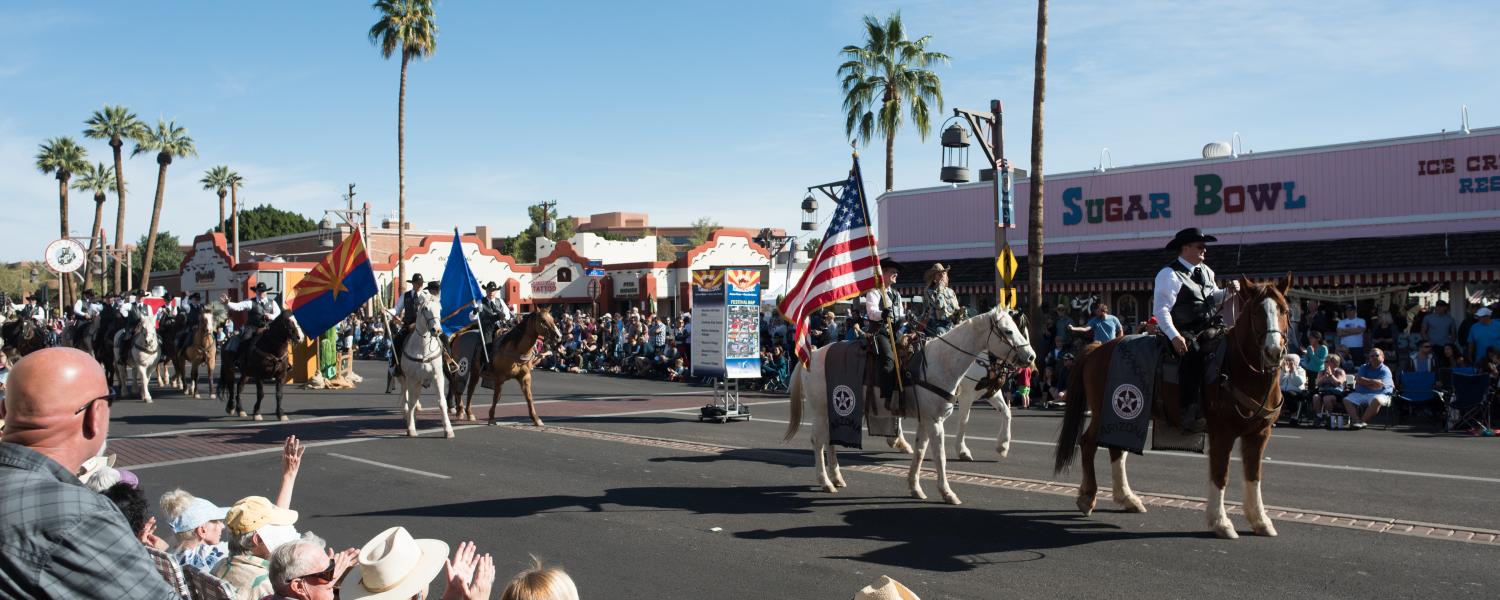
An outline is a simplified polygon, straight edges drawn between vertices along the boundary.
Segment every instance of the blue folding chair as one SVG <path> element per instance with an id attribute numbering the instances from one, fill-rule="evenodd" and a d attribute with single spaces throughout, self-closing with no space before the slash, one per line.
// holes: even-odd
<path id="1" fill-rule="evenodd" d="M 1460 427 L 1471 420 L 1477 420 L 1486 426 L 1491 422 L 1489 397 L 1491 381 L 1488 374 L 1474 375 L 1459 373 L 1456 369 L 1453 378 L 1453 392 L 1451 400 L 1447 402 L 1448 416 L 1445 422 L 1445 430 L 1450 430 L 1455 426 Z"/>
<path id="2" fill-rule="evenodd" d="M 1400 424 L 1401 419 L 1400 414 L 1403 403 L 1408 410 L 1419 405 L 1431 404 L 1440 409 L 1444 402 L 1443 392 L 1436 390 L 1436 373 L 1429 371 L 1422 372 L 1414 371 L 1402 371 L 1399 386 L 1393 398 L 1393 404 L 1389 413 L 1387 427 Z"/>

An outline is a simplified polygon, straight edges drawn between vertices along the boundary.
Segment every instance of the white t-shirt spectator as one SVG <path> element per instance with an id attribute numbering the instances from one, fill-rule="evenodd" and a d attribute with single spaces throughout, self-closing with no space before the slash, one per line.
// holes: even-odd
<path id="1" fill-rule="evenodd" d="M 1348 348 L 1364 348 L 1364 333 L 1356 335 L 1342 336 L 1339 340 L 1340 344 Z M 1339 329 L 1356 328 L 1367 328 L 1366 320 L 1358 317 L 1341 319 L 1336 326 Z"/>

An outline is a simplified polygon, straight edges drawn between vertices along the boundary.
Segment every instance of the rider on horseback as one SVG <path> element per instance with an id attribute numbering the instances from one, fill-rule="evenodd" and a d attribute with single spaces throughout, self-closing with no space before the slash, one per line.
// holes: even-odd
<path id="1" fill-rule="evenodd" d="M 279 302 L 273 301 L 268 293 L 269 287 L 263 282 L 258 282 L 252 291 L 255 295 L 251 299 L 235 302 L 230 302 L 227 294 L 221 294 L 220 300 L 230 312 L 247 312 L 245 325 L 227 350 L 233 352 L 241 348 L 251 348 L 256 340 L 270 323 L 280 315 L 282 310 Z M 250 354 L 241 352 L 242 360 Z"/>
<path id="2" fill-rule="evenodd" d="M 923 301 L 918 318 L 926 334 L 933 337 L 941 335 L 952 329 L 955 323 L 960 320 L 963 313 L 955 292 L 949 285 L 949 269 L 940 263 L 935 263 L 923 274 L 928 285 L 923 295 Z"/>
<path id="3" fill-rule="evenodd" d="M 894 327 L 898 325 L 905 316 L 905 312 L 900 295 L 893 288 L 899 274 L 900 266 L 893 260 L 886 258 L 879 261 L 879 269 L 884 280 L 884 286 L 867 291 L 863 297 L 863 302 L 868 324 L 867 334 L 873 336 L 875 353 L 880 365 L 880 384 L 882 398 L 889 400 L 896 388 L 896 357 L 893 343 Z"/>
<path id="4" fill-rule="evenodd" d="M 1203 234 L 1197 227 L 1180 230 L 1165 248 L 1179 252 L 1179 257 L 1160 270 L 1155 279 L 1152 312 L 1163 335 L 1169 340 L 1175 353 L 1180 356 L 1178 375 L 1178 391 L 1183 430 L 1200 433 L 1206 426 L 1200 399 L 1208 366 L 1205 360 L 1212 351 L 1215 341 L 1223 330 L 1218 310 L 1228 297 L 1239 291 L 1238 281 L 1230 281 L 1226 289 L 1217 288 L 1214 272 L 1204 263 L 1207 242 L 1217 242 L 1217 237 Z"/>
<path id="5" fill-rule="evenodd" d="M 82 341 L 88 332 L 88 325 L 103 311 L 103 306 L 96 301 L 94 289 L 90 288 L 83 291 L 82 295 L 74 304 L 72 308 L 72 315 L 74 319 L 74 325 L 71 342 L 74 347 L 83 347 Z"/>
<path id="6" fill-rule="evenodd" d="M 190 344 L 198 324 L 198 318 L 202 313 L 201 296 L 198 292 L 194 292 L 190 295 L 179 300 L 178 313 L 185 317 L 185 323 L 179 332 L 176 340 L 178 348 L 185 348 Z"/>
<path id="7" fill-rule="evenodd" d="M 400 327 L 394 332 L 391 358 L 393 365 L 399 373 L 400 363 L 397 354 L 403 346 L 406 339 L 415 323 L 417 307 L 420 301 L 418 295 L 423 293 L 424 277 L 419 273 L 414 273 L 409 280 L 412 287 L 401 295 L 391 311 L 391 315 L 400 320 Z"/>
<path id="8" fill-rule="evenodd" d="M 493 282 L 487 282 L 483 288 L 486 297 L 481 301 L 476 316 L 488 340 L 494 340 L 502 324 L 510 321 L 513 317 L 511 309 L 497 293 L 501 286 Z"/>

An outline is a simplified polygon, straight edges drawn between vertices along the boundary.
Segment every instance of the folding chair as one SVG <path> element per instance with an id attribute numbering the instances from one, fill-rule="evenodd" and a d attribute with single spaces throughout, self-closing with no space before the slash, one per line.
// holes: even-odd
<path id="1" fill-rule="evenodd" d="M 1387 421 L 1386 428 L 1400 425 L 1400 414 L 1403 403 L 1408 410 L 1416 406 L 1431 403 L 1435 404 L 1438 408 L 1442 408 L 1444 401 L 1443 393 L 1435 389 L 1436 383 L 1436 372 L 1401 371 L 1400 385 L 1393 396 L 1393 401 Z"/>
<path id="2" fill-rule="evenodd" d="M 1447 403 L 1447 412 L 1444 431 L 1452 430 L 1455 426 L 1459 427 L 1471 420 L 1477 420 L 1487 427 L 1490 422 L 1489 388 L 1491 383 L 1489 375 L 1466 375 L 1456 371 L 1453 375 L 1453 395 Z"/>

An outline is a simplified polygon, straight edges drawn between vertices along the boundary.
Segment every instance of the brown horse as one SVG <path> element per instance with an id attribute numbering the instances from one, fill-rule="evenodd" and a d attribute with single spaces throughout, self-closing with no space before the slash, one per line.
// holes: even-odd
<path id="1" fill-rule="evenodd" d="M 1239 537 L 1224 511 L 1223 498 L 1228 476 L 1230 452 L 1239 439 L 1245 482 L 1243 510 L 1256 534 L 1275 537 L 1276 529 L 1266 514 L 1261 496 L 1262 462 L 1274 422 L 1283 403 L 1275 371 L 1286 351 L 1285 333 L 1288 329 L 1288 308 L 1285 296 L 1292 280 L 1289 274 L 1286 280 L 1274 283 L 1254 283 L 1242 277 L 1240 291 L 1233 299 L 1236 317 L 1224 343 L 1223 383 L 1205 385 L 1202 395 L 1207 423 L 1209 471 L 1208 525 L 1219 538 L 1231 539 Z M 1086 430 L 1082 429 L 1085 408 L 1098 415 L 1108 394 L 1105 388 L 1115 341 L 1087 346 L 1070 377 L 1064 421 L 1056 449 L 1055 474 L 1068 469 L 1077 447 L 1082 449 L 1082 479 L 1076 505 L 1087 516 L 1094 508 L 1098 489 L 1093 461 L 1097 448 L 1099 420 L 1091 419 Z M 1145 507 L 1129 486 L 1123 450 L 1109 449 L 1113 478 L 1113 500 L 1130 512 L 1145 512 Z M 1176 386 L 1159 381 L 1151 415 L 1158 422 L 1180 423 Z"/>
<path id="2" fill-rule="evenodd" d="M 562 337 L 549 310 L 545 307 L 540 307 L 524 316 L 519 323 L 490 345 L 490 363 L 475 376 L 469 377 L 463 405 L 462 418 L 473 421 L 472 402 L 475 389 L 481 377 L 492 382 L 493 392 L 488 424 L 496 424 L 496 412 L 502 385 L 505 381 L 513 379 L 519 382 L 533 424 L 539 427 L 544 425 L 535 408 L 531 386 L 531 369 L 541 354 L 536 348 L 537 339 L 543 339 L 549 344 L 557 344 Z"/>
<path id="3" fill-rule="evenodd" d="M 191 340 L 181 351 L 177 361 L 180 374 L 184 362 L 191 367 L 190 375 L 182 377 L 183 393 L 198 399 L 198 377 L 200 365 L 206 366 L 207 372 L 207 379 L 210 383 L 210 399 L 216 398 L 213 374 L 217 351 L 217 346 L 213 336 L 214 328 L 214 318 L 212 312 L 205 309 L 198 312 L 196 327 Z"/>

